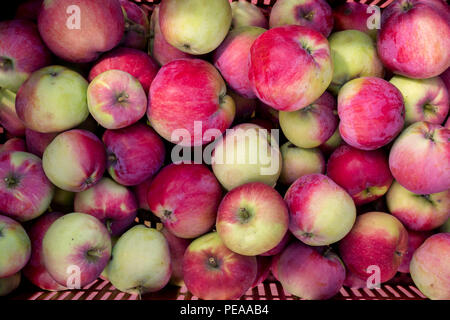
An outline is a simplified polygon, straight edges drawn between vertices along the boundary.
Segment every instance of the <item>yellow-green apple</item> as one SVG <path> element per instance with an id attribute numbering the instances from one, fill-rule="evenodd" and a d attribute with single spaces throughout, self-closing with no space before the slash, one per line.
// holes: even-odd
<path id="1" fill-rule="evenodd" d="M 106 164 L 106 155 L 103 143 L 92 133 L 86 130 L 74 129 L 62 133 L 55 137 L 45 150 L 42 159 L 43 168 L 46 175 L 53 184 L 59 188 L 67 191 L 76 192 L 80 192 L 91 187 L 100 180 L 105 170 Z"/>
<path id="2" fill-rule="evenodd" d="M 232 90 L 228 90 L 227 93 L 233 100 L 235 104 L 235 112 L 234 123 L 240 123 L 245 122 L 250 119 L 253 115 L 257 107 L 258 103 L 258 99 L 252 99 L 246 98 L 240 95 Z"/>
<path id="3" fill-rule="evenodd" d="M 389 143 L 399 134 L 403 127 L 404 123 L 404 105 L 402 96 L 400 92 L 395 86 L 380 78 L 372 77 L 363 77 L 354 79 L 348 82 L 340 89 L 338 97 L 338 114 L 340 119 L 339 128 L 340 134 L 345 142 L 356 148 L 364 150 L 372 150 L 377 149 Z"/>
<path id="4" fill-rule="evenodd" d="M 0 87 L 0 125 L 6 129 L 7 132 L 13 136 L 17 136 L 20 137 L 25 135 L 25 126 L 21 119 L 18 116 L 16 112 L 16 103 L 15 105 L 16 98 L 16 94 L 10 90 Z"/>
<path id="5" fill-rule="evenodd" d="M 143 182 L 137 185 L 132 187 L 132 189 L 135 195 L 139 209 L 144 209 L 142 210 L 150 211 L 150 207 L 149 207 L 147 199 L 148 195 L 148 191 L 153 180 L 153 177 L 150 177 Z"/>
<path id="6" fill-rule="evenodd" d="M 325 142 L 321 145 L 320 144 L 319 148 L 323 153 L 323 154 L 328 156 L 329 155 L 336 149 L 344 143 L 340 134 L 339 130 L 339 126 L 338 126 L 332 136 Z"/>
<path id="7" fill-rule="evenodd" d="M 228 249 L 216 232 L 212 232 L 195 239 L 189 246 L 186 251 L 183 260 L 183 271 L 185 284 L 188 290 L 194 295 L 204 300 L 232 300 L 240 298 L 251 286 L 255 279 L 257 274 L 257 262 L 256 257 L 239 255 Z"/>
<path id="8" fill-rule="evenodd" d="M 0 215 L 0 253 L 1 251 L 0 260 L 0 278 L 9 277 L 20 271 L 27 263 L 31 254 L 31 242 L 24 228 L 16 221 L 6 216 Z"/>
<path id="9" fill-rule="evenodd" d="M 357 30 L 365 33 L 369 35 L 372 39 L 376 40 L 376 37 L 378 29 L 375 28 L 369 29 L 368 22 L 374 12 L 373 10 L 369 9 L 370 6 L 364 3 L 352 2 L 347 2 L 334 8 L 333 12 L 334 24 L 334 28 L 336 31 L 349 30 Z"/>
<path id="10" fill-rule="evenodd" d="M 416 122 L 406 128 L 394 143 L 390 151 L 389 160 L 390 169 L 393 176 L 403 187 L 416 194 L 429 194 L 441 192 L 450 189 L 450 130 L 439 125 L 425 122 Z"/>
<path id="11" fill-rule="evenodd" d="M 176 48 L 167 42 L 162 33 L 160 28 L 159 19 L 159 5 L 154 7 L 151 17 L 150 24 L 150 38 L 148 46 L 148 52 L 160 65 L 164 65 L 174 60 L 184 58 L 188 58 L 193 56 Z"/>
<path id="12" fill-rule="evenodd" d="M 53 186 L 45 175 L 41 159 L 30 153 L 18 151 L 0 152 L 0 212 L 16 220 L 23 222 L 36 218 L 45 212 L 49 206 L 53 196 L 54 190 Z"/>
<path id="13" fill-rule="evenodd" d="M 148 35 L 149 29 L 149 23 L 147 15 L 145 11 L 139 6 L 131 1 L 127 0 L 119 0 L 124 16 L 125 22 L 124 31 L 124 35 L 121 44 L 126 47 L 133 48 L 141 50 L 145 50 L 147 46 Z"/>
<path id="14" fill-rule="evenodd" d="M 48 48 L 56 55 L 65 60 L 78 63 L 90 62 L 98 58 L 101 53 L 111 50 L 120 43 L 123 37 L 125 20 L 119 0 L 105 0 L 101 1 L 81 0 L 74 1 L 70 0 L 44 0 L 38 19 L 38 26 L 40 34 Z"/>
<path id="15" fill-rule="evenodd" d="M 285 202 L 278 192 L 271 187 L 261 182 L 254 182 L 241 185 L 228 192 L 222 200 L 217 212 L 216 228 L 217 232 L 225 245 L 232 251 L 242 255 L 251 256 L 262 254 L 272 249 L 278 245 L 285 235 L 288 229 L 289 219 L 288 209 Z"/>
<path id="16" fill-rule="evenodd" d="M 363 280 L 368 280 L 372 276 L 378 282 L 383 283 L 393 278 L 397 271 L 401 263 L 407 249 L 408 243 L 408 235 L 407 231 L 399 220 L 390 214 L 381 212 L 369 212 L 358 216 L 354 226 L 348 235 L 340 241 L 339 246 L 340 255 L 349 271 L 353 273 Z"/>
<path id="17" fill-rule="evenodd" d="M 131 48 L 119 47 L 103 55 L 100 59 L 96 61 L 89 73 L 89 77 L 88 78 L 90 82 L 100 74 L 106 71 L 114 69 L 123 71 L 128 73 L 137 79 L 140 83 L 146 94 L 148 94 L 149 89 L 152 82 L 158 71 L 159 67 L 152 57 L 142 51 Z"/>
<path id="18" fill-rule="evenodd" d="M 51 212 L 43 215 L 33 222 L 27 230 L 31 243 L 32 248 L 30 260 L 24 268 L 23 270 L 23 274 L 31 283 L 44 290 L 56 291 L 65 290 L 66 288 L 55 281 L 45 269 L 42 250 L 42 242 L 45 235 L 50 226 L 58 219 L 64 215 L 58 212 Z"/>
<path id="19" fill-rule="evenodd" d="M 131 125 L 137 122 L 145 115 L 147 108 L 147 99 L 146 94 L 142 86 L 138 80 L 130 74 L 124 71 L 112 69 L 99 74 L 90 83 L 87 90 L 87 99 L 89 111 L 95 120 L 103 127 L 109 129 L 120 129 Z"/>
<path id="20" fill-rule="evenodd" d="M 313 29 L 321 33 L 326 37 L 328 37 L 333 27 L 333 16 L 331 7 L 326 0 L 277 0 L 273 6 L 270 15 L 269 24 L 271 28 L 288 25 L 299 25 Z"/>
<path id="21" fill-rule="evenodd" d="M 330 84 L 332 77 L 333 69 L 328 41 L 322 34 L 306 27 L 292 25 L 270 29 L 262 34 L 253 44 L 250 51 L 249 64 L 249 78 L 253 89 L 257 97 L 269 106 L 282 111 L 294 111 L 305 107 L 312 103 L 319 98 Z"/>
<path id="22" fill-rule="evenodd" d="M 401 264 L 398 269 L 398 272 L 405 273 L 409 273 L 410 271 L 410 263 L 412 259 L 414 253 L 422 244 L 426 239 L 432 235 L 432 233 L 430 232 L 423 232 L 417 231 L 407 230 L 408 234 L 408 247 Z"/>
<path id="23" fill-rule="evenodd" d="M 417 231 L 423 231 L 435 229 L 445 223 L 450 216 L 450 190 L 445 190 L 439 193 L 427 194 L 415 194 L 405 188 L 399 183 L 395 181 L 389 190 L 386 196 L 387 205 L 391 213 L 396 217 L 409 229 Z"/>
<path id="24" fill-rule="evenodd" d="M 285 234 L 281 241 L 273 248 L 270 250 L 264 253 L 259 255 L 260 256 L 274 256 L 278 254 L 290 243 L 292 239 L 294 239 L 290 231 L 288 230 Z"/>
<path id="25" fill-rule="evenodd" d="M 212 168 L 215 175 L 225 189 L 230 190 L 245 183 L 254 182 L 262 182 L 273 187 L 276 183 L 281 172 L 282 161 L 281 154 L 279 150 L 278 142 L 271 132 L 255 124 L 245 123 L 236 126 L 229 130 L 223 139 L 220 139 L 214 147 L 212 155 Z"/>
<path id="26" fill-rule="evenodd" d="M 6 89 L 16 92 L 25 80 L 29 77 L 31 73 L 51 63 L 51 56 L 49 51 L 41 40 L 37 27 L 33 22 L 24 20 L 0 21 L 0 87 Z"/>
<path id="27" fill-rule="evenodd" d="M 52 223 L 45 234 L 42 243 L 42 255 L 45 268 L 53 279 L 61 285 L 68 287 L 83 287 L 98 278 L 110 259 L 111 253 L 111 241 L 107 228 L 96 218 L 87 214 L 74 212 L 62 216 Z"/>
<path id="28" fill-rule="evenodd" d="M 345 31 L 336 32 L 331 35 L 328 40 L 330 45 L 331 55 L 333 63 L 333 77 L 329 88 L 334 94 L 338 94 L 339 90 L 344 84 L 350 80 L 361 77 L 378 77 L 382 78 L 384 74 L 383 66 L 378 56 L 374 41 L 366 34 L 357 30 L 343 30 Z"/>
<path id="29" fill-rule="evenodd" d="M 251 26 L 244 26 L 231 30 L 225 39 L 215 51 L 213 57 L 214 66 L 218 69 L 227 83 L 234 91 L 247 98 L 255 98 L 256 96 L 252 89 L 248 74 L 249 70 L 248 59 L 251 47 L 254 42 L 267 29 Z"/>
<path id="30" fill-rule="evenodd" d="M 281 254 L 277 262 L 277 276 L 284 290 L 296 296 L 310 300 L 321 300 L 328 299 L 334 296 L 338 293 L 342 286 L 346 276 L 346 270 L 344 265 L 340 258 L 330 248 L 324 247 L 311 247 L 304 244 L 299 241 L 295 241 L 288 246 Z"/>
<path id="31" fill-rule="evenodd" d="M 232 18 L 232 11 L 228 0 L 165 0 L 160 4 L 159 21 L 161 31 L 168 43 L 180 50 L 188 53 L 197 55 L 209 53 L 218 47 L 225 37 L 230 29 Z"/>
<path id="32" fill-rule="evenodd" d="M 0 154 L 1 152 L 14 151 L 18 151 L 27 152 L 27 148 L 24 140 L 19 138 L 10 138 L 12 139 L 8 139 L 5 143 L 0 145 Z"/>
<path id="33" fill-rule="evenodd" d="M 450 300 L 450 271 L 448 267 L 450 264 L 450 233 L 438 233 L 428 238 L 415 252 L 410 264 L 410 273 L 415 285 L 417 286 L 419 290 L 429 298 L 435 300 Z"/>
<path id="34" fill-rule="evenodd" d="M 347 145 L 342 145 L 333 152 L 328 160 L 327 167 L 327 175 L 335 182 L 346 190 L 352 197 L 356 205 L 361 205 L 375 200 L 383 196 L 388 190 L 392 183 L 393 179 L 389 167 L 388 158 L 384 151 L 380 149 L 370 151 L 357 149 Z"/>
<path id="35" fill-rule="evenodd" d="M 422 79 L 436 76 L 444 72 L 450 65 L 450 8 L 442 1 L 416 0 L 400 0 L 393 3 L 382 12 L 381 27 L 377 39 L 377 47 L 379 55 L 384 65 L 395 73 L 409 77 Z"/>
<path id="36" fill-rule="evenodd" d="M 25 131 L 26 145 L 28 152 L 29 152 L 37 156 L 42 158 L 44 152 L 46 148 L 53 140 L 59 133 L 43 133 L 26 128 Z"/>
<path id="37" fill-rule="evenodd" d="M 106 147 L 108 158 L 107 169 L 112 178 L 120 184 L 127 186 L 137 185 L 143 182 L 152 176 L 160 169 L 163 164 L 165 156 L 165 148 L 162 139 L 156 134 L 154 130 L 147 125 L 142 123 L 137 123 L 129 127 L 116 130 L 106 130 L 103 136 L 103 141 Z"/>
<path id="38" fill-rule="evenodd" d="M 321 174 L 309 174 L 298 179 L 290 186 L 285 195 L 285 200 L 289 209 L 290 218 L 289 229 L 294 236 L 308 245 L 317 246 L 329 245 L 342 239 L 351 230 L 356 218 L 356 210 L 355 205 L 350 195 L 342 188 L 325 175 Z"/>
<path id="39" fill-rule="evenodd" d="M 299 110 L 288 112 L 284 111 L 279 111 L 279 118 L 280 126 L 287 139 L 295 145 L 302 148 L 315 148 L 327 141 L 331 137 L 338 125 L 338 119 L 336 109 L 336 102 L 333 96 L 329 92 L 324 92 L 318 99 L 309 105 Z"/>
<path id="40" fill-rule="evenodd" d="M 425 121 L 436 124 L 442 124 L 448 115 L 450 102 L 450 98 L 445 84 L 440 77 L 435 77 L 427 79 L 412 79 L 399 75 L 395 75 L 390 81 L 393 85 L 397 87 L 402 94 L 405 106 L 405 125 L 409 125 L 415 122 L 421 121 Z"/>
<path id="41" fill-rule="evenodd" d="M 170 281 L 171 284 L 182 287 L 184 284 L 184 279 L 183 275 L 182 266 L 184 254 L 191 241 L 190 239 L 186 239 L 180 238 L 174 235 L 164 227 L 161 231 L 168 243 L 170 253 L 170 257 L 172 270 Z"/>
<path id="42" fill-rule="evenodd" d="M 39 11 L 42 4 L 43 0 L 28 0 L 26 1 L 21 3 L 17 8 L 15 16 L 16 19 L 21 19 L 30 20 L 36 22 L 38 17 Z"/>
<path id="43" fill-rule="evenodd" d="M 22 273 L 18 272 L 17 273 L 8 277 L 0 278 L 0 297 L 8 295 L 19 287 L 21 280 L 21 274 Z"/>
<path id="44" fill-rule="evenodd" d="M 272 261 L 272 258 L 268 256 L 264 256 L 258 255 L 260 256 L 256 256 L 257 262 L 257 272 L 256 277 L 254 281 L 251 286 L 251 288 L 252 288 L 256 287 L 267 279 L 270 273 L 270 269 Z"/>
<path id="45" fill-rule="evenodd" d="M 244 0 L 240 0 L 231 2 L 232 16 L 231 29 L 232 29 L 244 26 L 253 26 L 268 29 L 268 22 L 266 18 L 260 8 L 248 1 Z"/>
<path id="46" fill-rule="evenodd" d="M 440 232 L 449 233 L 450 231 L 450 217 L 439 229 Z"/>
<path id="47" fill-rule="evenodd" d="M 171 260 L 168 243 L 163 234 L 159 231 L 153 228 L 149 228 L 144 225 L 137 225 L 126 232 L 119 238 L 113 249 L 112 254 L 113 258 L 109 264 L 107 270 L 108 278 L 115 287 L 121 291 L 140 295 L 149 292 L 154 292 L 160 290 L 168 283 L 171 276 Z"/>
<path id="48" fill-rule="evenodd" d="M 208 62 L 198 59 L 177 59 L 163 66 L 158 73 L 153 82 L 150 89 L 147 116 L 152 126 L 160 136 L 173 143 L 177 143 L 182 146 L 196 146 L 211 142 L 216 137 L 204 133 L 212 128 L 219 135 L 227 129 L 233 121 L 235 113 L 235 105 L 231 97 L 226 94 L 226 84 L 217 70 Z"/>
<path id="49" fill-rule="evenodd" d="M 281 146 L 282 162 L 282 168 L 280 178 L 280 182 L 289 186 L 296 180 L 301 177 L 308 174 L 321 173 L 325 173 L 325 159 L 321 152 L 318 148 L 310 148 L 312 149 L 301 148 L 296 146 L 290 142 L 287 142 Z"/>
<path id="50" fill-rule="evenodd" d="M 133 193 L 125 187 L 116 183 L 110 178 L 105 177 L 92 187 L 75 195 L 74 202 L 74 211 L 81 212 L 92 215 L 104 223 L 112 236 L 117 236 L 123 233 L 135 220 L 138 208 L 136 199 Z"/>
<path id="51" fill-rule="evenodd" d="M 213 226 L 216 219 L 217 211 L 222 195 L 222 191 L 219 183 L 210 170 L 205 166 L 201 164 L 185 164 L 171 164 L 163 168 L 154 178 L 148 190 L 148 204 L 152 212 L 161 219 L 164 226 L 169 231 L 176 236 L 182 238 L 195 238 L 209 231 Z"/>
<path id="52" fill-rule="evenodd" d="M 16 101 L 16 111 L 18 116 L 23 122 L 27 128 L 40 132 L 46 133 L 53 132 L 59 132 L 73 128 L 77 126 L 87 119 L 89 112 L 87 104 L 86 92 L 88 87 L 88 82 L 78 73 L 62 66 L 49 66 L 34 72 L 20 88 L 17 94 Z"/>

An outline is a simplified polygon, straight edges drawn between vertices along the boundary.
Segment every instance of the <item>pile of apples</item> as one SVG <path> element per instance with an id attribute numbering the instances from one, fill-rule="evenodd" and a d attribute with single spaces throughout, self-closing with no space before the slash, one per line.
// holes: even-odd
<path id="1" fill-rule="evenodd" d="M 328 299 L 337 294 L 343 285 L 360 288 L 387 282 L 399 272 L 410 273 L 415 285 L 430 299 L 450 299 L 450 127 L 449 112 L 450 68 L 450 9 L 444 0 L 396 0 L 377 16 L 377 10 L 360 3 L 346 3 L 332 9 L 325 0 L 279 0 L 266 12 L 249 2 L 221 0 L 164 0 L 152 10 L 127 0 L 30 0 L 19 6 L 15 19 L 0 22 L 0 123 L 8 139 L 0 148 L 0 297 L 18 288 L 22 275 L 43 290 L 64 290 L 86 286 L 100 277 L 107 279 L 120 291 L 138 294 L 157 291 L 169 284 L 183 286 L 201 299 L 237 299 L 270 276 L 278 280 L 287 292 L 305 299 Z M 138 222 L 137 213 L 148 211 L 160 220 L 163 228 L 152 228 Z M 211 161 L 175 161 L 179 153 L 211 154 Z M 380 18 L 378 30 L 367 21 Z"/>

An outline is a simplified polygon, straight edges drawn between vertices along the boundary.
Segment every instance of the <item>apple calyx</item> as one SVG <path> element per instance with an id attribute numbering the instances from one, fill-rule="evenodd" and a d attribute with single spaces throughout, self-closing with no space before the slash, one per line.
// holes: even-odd
<path id="1" fill-rule="evenodd" d="M 308 11 L 310 12 L 301 12 L 300 16 L 304 19 L 308 21 L 312 21 L 314 17 L 314 12 L 312 11 Z"/>
<path id="2" fill-rule="evenodd" d="M 4 183 L 5 181 L 6 186 L 8 189 L 12 189 L 16 187 L 19 183 L 20 181 L 19 177 L 13 174 L 10 174 L 10 175 L 4 178 Z"/>
<path id="3" fill-rule="evenodd" d="M 433 204 L 433 200 L 431 199 L 431 195 L 429 194 L 425 194 L 423 195 L 418 195 L 419 197 L 424 199 L 427 202 L 431 204 Z"/>
<path id="4" fill-rule="evenodd" d="M 409 1 L 404 1 L 401 5 L 401 10 L 402 8 L 403 12 L 407 12 L 413 8 L 414 8 L 413 4 Z"/>
<path id="5" fill-rule="evenodd" d="M 14 65 L 12 60 L 6 57 L 0 57 L 0 70 L 6 71 L 10 71 L 10 70 L 14 69 Z"/>
<path id="6" fill-rule="evenodd" d="M 436 108 L 432 105 L 428 103 L 427 103 L 425 104 L 424 104 L 422 108 L 423 108 L 424 113 L 430 113 L 434 114 L 436 112 Z"/>
<path id="7" fill-rule="evenodd" d="M 301 235 L 304 237 L 307 238 L 311 238 L 315 235 L 313 233 L 305 232 Z"/>
<path id="8" fill-rule="evenodd" d="M 126 102 L 128 100 L 129 96 L 126 92 L 122 92 L 117 95 L 116 99 L 118 103 Z"/>
<path id="9" fill-rule="evenodd" d="M 253 216 L 250 210 L 246 209 L 248 208 L 240 207 L 238 213 L 238 220 L 243 224 L 247 223 L 252 217 Z"/>
<path id="10" fill-rule="evenodd" d="M 434 131 L 429 131 L 431 132 L 426 132 L 424 135 L 425 139 L 428 139 L 432 141 L 433 143 L 434 141 Z"/>
<path id="11" fill-rule="evenodd" d="M 219 263 L 216 257 L 212 256 L 211 255 L 208 259 L 208 266 L 211 268 L 217 269 L 219 267 Z"/>
<path id="12" fill-rule="evenodd" d="M 115 164 L 117 160 L 117 158 L 115 154 L 113 153 L 109 153 L 108 156 L 108 162 L 112 164 Z"/>

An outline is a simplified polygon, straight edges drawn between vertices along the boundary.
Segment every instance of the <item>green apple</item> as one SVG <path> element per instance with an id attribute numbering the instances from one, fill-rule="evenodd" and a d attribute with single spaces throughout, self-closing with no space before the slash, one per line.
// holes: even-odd
<path id="1" fill-rule="evenodd" d="M 16 289 L 20 284 L 21 278 L 21 274 L 22 273 L 18 272 L 8 277 L 2 278 L 0 278 L 0 298 L 1 296 L 5 296 L 7 295 Z"/>

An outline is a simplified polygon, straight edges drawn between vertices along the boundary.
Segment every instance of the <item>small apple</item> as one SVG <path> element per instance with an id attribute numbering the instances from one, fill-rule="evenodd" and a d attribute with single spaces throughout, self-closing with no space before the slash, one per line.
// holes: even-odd
<path id="1" fill-rule="evenodd" d="M 148 18 L 146 12 L 138 5 L 128 0 L 119 0 L 121 5 L 124 16 L 125 22 L 124 31 L 124 35 L 122 40 L 122 44 L 126 47 L 133 48 L 141 50 L 145 50 L 147 45 L 148 36 L 149 24 Z"/>
<path id="2" fill-rule="evenodd" d="M 244 26 L 253 26 L 268 29 L 268 22 L 261 9 L 252 3 L 248 1 L 244 0 L 240 0 L 231 2 L 232 18 L 231 29 L 238 28 Z"/>
<path id="3" fill-rule="evenodd" d="M 27 152 L 26 147 L 25 141 L 23 139 L 17 138 L 10 138 L 12 139 L 8 139 L 4 144 L 0 145 L 0 152 L 15 151 Z"/>

